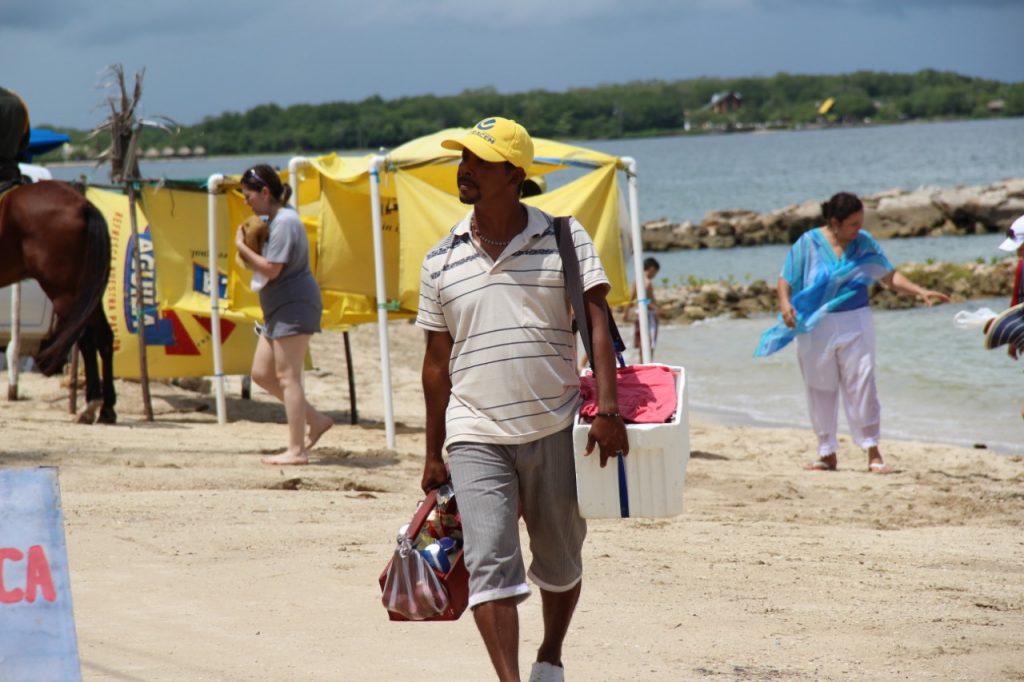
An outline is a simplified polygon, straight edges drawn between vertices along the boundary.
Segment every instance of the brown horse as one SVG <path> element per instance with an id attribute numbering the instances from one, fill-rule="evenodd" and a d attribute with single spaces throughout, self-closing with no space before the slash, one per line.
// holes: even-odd
<path id="1" fill-rule="evenodd" d="M 55 181 L 44 181 L 39 183 L 19 186 L 0 197 L 0 287 L 29 278 L 35 278 L 52 302 L 57 319 L 56 327 L 41 343 L 34 362 L 47 377 L 61 371 L 73 344 L 80 342 L 86 371 L 86 420 L 91 422 L 102 396 L 99 421 L 109 423 L 116 421 L 113 375 L 113 335 L 102 309 L 102 297 L 107 284 L 110 266 L 110 239 L 106 223 L 101 213 L 69 184 Z M 101 389 L 96 357 L 97 351 L 103 362 L 103 381 Z"/>

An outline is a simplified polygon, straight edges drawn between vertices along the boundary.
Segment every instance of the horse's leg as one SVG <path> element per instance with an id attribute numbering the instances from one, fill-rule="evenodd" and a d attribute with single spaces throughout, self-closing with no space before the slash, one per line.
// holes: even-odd
<path id="1" fill-rule="evenodd" d="M 77 423 L 92 424 L 96 421 L 96 416 L 102 404 L 95 333 L 91 327 L 86 327 L 78 341 L 78 346 L 83 359 L 86 381 L 86 388 L 85 392 L 86 406 L 77 417 Z"/>
<path id="2" fill-rule="evenodd" d="M 96 345 L 103 366 L 102 381 L 102 389 L 103 405 L 100 411 L 98 422 L 105 424 L 114 424 L 117 420 L 117 415 L 115 410 L 116 400 L 113 366 L 113 334 L 108 322 L 102 310 L 96 310 L 91 328 L 95 336 Z"/>
<path id="3" fill-rule="evenodd" d="M 40 340 L 34 360 L 37 369 L 45 375 L 50 376 L 63 370 L 70 360 L 70 353 L 74 348 L 74 344 L 78 343 L 86 375 L 86 410 L 89 409 L 88 400 L 99 399 L 98 380 L 94 397 L 89 395 L 88 379 L 90 374 L 90 362 L 95 363 L 95 350 L 89 350 L 89 345 L 95 346 L 95 342 L 90 343 L 86 333 L 87 327 L 83 328 L 78 339 L 70 339 L 70 344 L 60 353 L 55 352 L 56 347 L 61 344 L 66 328 L 65 320 L 71 315 L 75 304 L 75 293 L 63 293 L 56 296 L 44 291 L 50 298 L 54 315 L 49 332 Z M 86 422 L 80 418 L 79 423 L 93 423 L 94 419 Z M 94 375 L 98 377 L 98 369 Z M 84 410 L 80 415 L 86 414 Z"/>

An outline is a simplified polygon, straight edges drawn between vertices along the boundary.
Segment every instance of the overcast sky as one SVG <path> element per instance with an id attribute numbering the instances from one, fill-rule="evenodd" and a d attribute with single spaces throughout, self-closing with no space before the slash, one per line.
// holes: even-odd
<path id="1" fill-rule="evenodd" d="M 701 76 L 737 76 L 850 72 L 862 69 L 905 73 L 928 67 L 1011 82 L 1024 81 L 1024 0 L 519 0 L 506 2 L 439 0 L 281 0 L 0 0 L 0 85 L 18 91 L 29 104 L 33 123 L 89 128 L 104 118 L 102 79 L 107 65 L 122 62 L 129 74 L 145 67 L 143 115 L 166 115 L 186 125 L 225 111 L 242 111 L 262 103 L 295 104 L 423 94 L 453 95 L 466 89 L 491 86 L 504 93 L 538 88 L 555 90 L 645 79 L 677 80 Z"/>

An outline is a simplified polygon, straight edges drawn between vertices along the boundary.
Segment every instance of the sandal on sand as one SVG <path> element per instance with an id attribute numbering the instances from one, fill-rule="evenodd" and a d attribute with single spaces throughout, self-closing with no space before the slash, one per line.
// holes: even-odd
<path id="1" fill-rule="evenodd" d="M 895 473 L 895 470 L 891 468 L 884 462 L 870 462 L 868 466 L 868 472 L 875 474 L 888 474 Z"/>
<path id="2" fill-rule="evenodd" d="M 528 682 L 564 682 L 564 668 L 545 662 L 534 662 Z"/>
<path id="3" fill-rule="evenodd" d="M 309 464 L 308 456 L 298 458 L 286 455 L 286 453 L 281 453 L 276 455 L 263 457 L 261 458 L 261 462 L 266 465 L 304 466 Z"/>
<path id="4" fill-rule="evenodd" d="M 804 467 L 804 469 L 810 471 L 828 471 L 832 472 L 837 471 L 837 466 L 831 465 L 823 459 L 821 459 L 808 463 Z"/>

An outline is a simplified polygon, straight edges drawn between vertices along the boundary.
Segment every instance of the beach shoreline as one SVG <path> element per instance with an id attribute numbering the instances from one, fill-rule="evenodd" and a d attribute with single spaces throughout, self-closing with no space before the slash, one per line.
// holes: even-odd
<path id="1" fill-rule="evenodd" d="M 402 321 L 389 326 L 398 445 L 386 449 L 375 327 L 366 324 L 351 331 L 361 424 L 349 425 L 347 379 L 339 332 L 314 337 L 315 369 L 305 375 L 310 401 L 336 418 L 306 468 L 263 467 L 258 456 L 281 449 L 285 440 L 284 410 L 256 388 L 251 402 L 239 399 L 237 378 L 229 377 L 229 424 L 217 426 L 211 397 L 165 383 L 153 383 L 155 423 L 144 423 L 138 383 L 118 380 L 120 424 L 112 427 L 72 425 L 59 379 L 22 374 L 22 399 L 0 410 L 0 467 L 59 466 L 83 680 L 392 680 L 441 674 L 452 680 L 492 680 L 490 665 L 469 615 L 451 624 L 395 624 L 387 621 L 376 580 L 394 548 L 394 535 L 418 501 L 424 439 L 419 371 L 423 332 Z M 692 414 L 684 515 L 671 519 L 593 520 L 586 543 L 583 597 L 563 655 L 570 680 L 794 679 L 1019 680 L 1024 678 L 1024 583 L 1019 579 L 1024 550 L 1024 458 L 925 442 L 892 441 L 885 452 L 898 473 L 885 477 L 866 474 L 866 457 L 842 437 L 838 473 L 803 472 L 801 465 L 812 456 L 812 435 L 802 429 L 723 426 Z M 526 671 L 541 632 L 538 597 L 523 604 L 521 666 Z"/>

